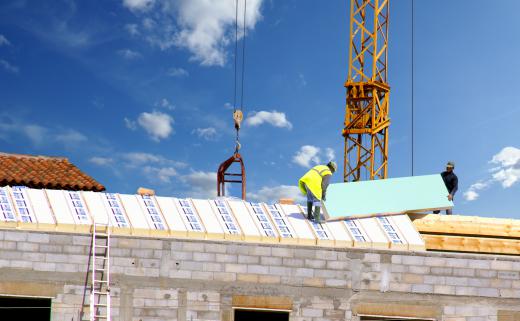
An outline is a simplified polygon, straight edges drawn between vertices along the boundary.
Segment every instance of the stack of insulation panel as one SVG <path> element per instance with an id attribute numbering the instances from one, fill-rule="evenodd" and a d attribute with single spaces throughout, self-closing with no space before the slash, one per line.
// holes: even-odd
<path id="1" fill-rule="evenodd" d="M 22 187 L 0 187 L 0 228 L 11 228 L 65 232 L 90 233 L 93 222 L 110 225 L 113 234 L 149 237 L 166 237 L 241 241 L 259 243 L 273 243 L 343 247 L 381 248 L 403 250 L 425 250 L 424 242 L 407 215 L 355 219 L 317 224 L 306 219 L 304 215 L 305 209 L 299 205 L 273 204 L 257 203 L 234 199 L 222 199 L 208 200 L 106 193 L 57 190 L 33 189 Z"/>

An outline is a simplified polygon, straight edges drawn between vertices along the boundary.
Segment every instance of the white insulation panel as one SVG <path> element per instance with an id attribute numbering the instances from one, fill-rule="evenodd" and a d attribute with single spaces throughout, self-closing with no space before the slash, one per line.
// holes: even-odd
<path id="1" fill-rule="evenodd" d="M 212 239 L 258 243 L 278 243 L 333 247 L 369 247 L 402 250 L 424 250 L 426 245 L 406 214 L 382 218 L 376 217 L 327 222 L 319 224 L 309 221 L 305 216 L 305 208 L 300 205 L 253 203 L 235 199 L 220 198 L 213 200 L 190 199 L 91 192 L 52 190 L 41 190 L 17 187 L 13 188 L 2 187 L 2 214 L 0 221 L 1 228 L 46 229 L 66 230 L 83 233 L 89 233 L 92 222 L 110 225 L 117 234 L 128 234 L 140 236 L 177 237 L 200 239 Z"/>

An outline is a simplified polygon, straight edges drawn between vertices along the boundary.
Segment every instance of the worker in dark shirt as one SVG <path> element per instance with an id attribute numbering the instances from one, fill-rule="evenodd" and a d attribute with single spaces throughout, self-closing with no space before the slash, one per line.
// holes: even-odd
<path id="1" fill-rule="evenodd" d="M 458 178 L 454 172 L 453 172 L 455 164 L 451 161 L 449 161 L 446 166 L 446 171 L 442 172 L 441 176 L 449 193 L 447 197 L 449 201 L 453 201 L 454 196 L 458 189 Z M 452 209 L 447 209 L 445 214 L 451 215 L 452 213 Z M 434 213 L 438 213 L 441 211 L 434 211 Z"/>

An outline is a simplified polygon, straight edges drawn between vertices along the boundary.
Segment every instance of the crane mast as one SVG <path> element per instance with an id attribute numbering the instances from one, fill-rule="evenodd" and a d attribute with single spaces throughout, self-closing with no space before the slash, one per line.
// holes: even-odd
<path id="1" fill-rule="evenodd" d="M 344 85 L 346 89 L 346 110 L 343 134 L 345 140 L 344 151 L 344 182 L 357 181 L 365 179 L 382 179 L 387 178 L 388 164 L 388 129 L 390 124 L 389 111 L 389 100 L 390 88 L 387 82 L 388 66 L 388 42 L 389 0 L 351 0 L 349 50 L 348 78 Z"/>

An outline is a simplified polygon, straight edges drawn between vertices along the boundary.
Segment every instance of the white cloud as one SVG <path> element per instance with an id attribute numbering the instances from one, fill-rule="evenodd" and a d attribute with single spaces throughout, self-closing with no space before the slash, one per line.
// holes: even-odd
<path id="1" fill-rule="evenodd" d="M 83 148 L 83 143 L 89 140 L 87 136 L 80 132 L 74 129 L 66 128 L 47 127 L 32 123 L 27 123 L 11 116 L 0 113 L 0 139 L 11 140 L 21 137 L 28 139 L 36 148 L 40 148 L 44 146 L 54 146 L 58 145 L 70 148 Z"/>
<path id="2" fill-rule="evenodd" d="M 216 129 L 212 127 L 207 127 L 209 128 L 197 128 L 192 132 L 194 133 L 199 137 L 209 141 L 214 140 L 217 138 L 217 133 Z"/>
<path id="3" fill-rule="evenodd" d="M 182 68 L 171 68 L 167 71 L 167 75 L 173 77 L 186 77 L 189 75 L 188 71 Z"/>
<path id="4" fill-rule="evenodd" d="M 45 144 L 45 143 L 49 141 L 49 131 L 47 128 L 37 125 L 33 124 L 30 124 L 26 125 L 22 125 L 20 128 L 23 133 L 29 138 L 35 146 L 41 146 Z"/>
<path id="5" fill-rule="evenodd" d="M 174 46 L 186 49 L 192 54 L 190 59 L 206 66 L 224 66 L 227 56 L 227 49 L 234 39 L 235 11 L 235 0 L 227 0 L 212 1 L 204 0 L 179 0 L 175 1 L 159 0 L 160 5 L 154 6 L 155 2 L 151 0 L 124 0 L 123 4 L 132 11 L 140 12 L 147 15 L 143 20 L 143 26 L 146 30 L 145 39 L 151 44 L 165 50 Z M 246 30 L 253 30 L 258 22 L 262 17 L 260 12 L 262 0 L 247 0 Z M 241 38 L 244 23 L 243 19 L 238 19 L 239 30 L 239 37 Z M 239 0 L 239 13 L 243 13 L 244 0 Z M 137 29 L 133 27 L 132 32 L 136 34 Z M 156 25 L 162 26 L 158 29 Z M 244 15 L 240 14 L 240 18 Z"/>
<path id="6" fill-rule="evenodd" d="M 4 35 L 0 34 L 0 46 L 7 45 L 5 46 L 10 46 L 11 44 L 10 42 Z"/>
<path id="7" fill-rule="evenodd" d="M 122 49 L 117 51 L 118 54 L 125 59 L 130 60 L 135 60 L 141 58 L 142 56 L 139 52 L 131 50 L 132 49 Z"/>
<path id="8" fill-rule="evenodd" d="M 56 134 L 55 139 L 57 141 L 62 143 L 66 145 L 73 144 L 78 144 L 84 142 L 88 140 L 86 136 L 79 132 L 75 130 L 70 129 L 63 132 Z"/>
<path id="9" fill-rule="evenodd" d="M 300 149 L 293 157 L 293 162 L 303 167 L 311 167 L 311 165 L 320 163 L 320 159 L 319 155 L 320 151 L 320 148 L 310 145 L 305 145 L 300 148 Z"/>
<path id="10" fill-rule="evenodd" d="M 140 34 L 137 24 L 126 24 L 124 28 L 125 28 L 128 33 L 132 36 L 136 36 Z"/>
<path id="11" fill-rule="evenodd" d="M 282 198 L 290 198 L 298 202 L 304 202 L 304 197 L 297 186 L 279 185 L 280 186 L 262 187 L 257 193 L 248 193 L 248 199 L 250 199 L 258 202 L 273 203 L 277 201 Z"/>
<path id="12" fill-rule="evenodd" d="M 96 156 L 90 158 L 89 161 L 90 162 L 96 165 L 101 166 L 107 166 L 113 163 L 114 160 L 112 158 L 106 157 L 102 157 Z"/>
<path id="13" fill-rule="evenodd" d="M 463 195 L 466 200 L 469 201 L 473 201 L 479 198 L 480 194 L 480 190 L 481 191 L 488 188 L 492 183 L 492 182 L 493 181 L 490 180 L 486 181 L 479 181 L 471 185 L 468 189 Z"/>
<path id="14" fill-rule="evenodd" d="M 214 199 L 217 195 L 217 187 L 216 172 L 210 172 L 196 171 L 189 174 L 182 176 L 181 179 L 189 188 L 186 194 L 194 198 L 209 199 Z"/>
<path id="15" fill-rule="evenodd" d="M 257 126 L 261 125 L 265 123 L 269 124 L 275 127 L 283 128 L 292 129 L 292 125 L 287 119 L 285 113 L 281 112 L 277 112 L 276 110 L 270 111 L 272 112 L 266 111 L 252 112 L 246 120 L 246 124 L 250 126 Z"/>
<path id="16" fill-rule="evenodd" d="M 145 165 L 150 166 L 151 163 L 155 166 L 160 165 L 168 167 L 184 168 L 188 167 L 186 163 L 181 162 L 165 158 L 165 157 L 160 155 L 143 152 L 129 152 L 118 155 L 119 157 L 125 165 L 131 168 L 140 167 Z"/>
<path id="17" fill-rule="evenodd" d="M 150 166 L 146 166 L 145 168 L 144 166 L 143 172 L 150 178 L 156 178 L 162 183 L 171 183 L 171 178 L 176 176 L 178 175 L 177 170 L 173 167 L 162 167 L 162 168 Z"/>
<path id="18" fill-rule="evenodd" d="M 335 159 L 335 153 L 333 149 L 331 148 L 326 148 L 325 151 L 326 156 L 327 160 L 327 161 L 331 161 Z"/>
<path id="19" fill-rule="evenodd" d="M 301 86 L 304 87 L 307 85 L 307 82 L 304 75 L 301 73 L 299 73 L 298 76 Z"/>
<path id="20" fill-rule="evenodd" d="M 137 124 L 136 122 L 125 117 L 124 119 L 125 125 L 128 129 L 132 130 L 136 130 L 137 128 Z"/>
<path id="21" fill-rule="evenodd" d="M 5 70 L 9 72 L 17 74 L 18 72 L 19 74 L 19 67 L 16 66 L 11 64 L 7 61 L 2 59 L 0 59 L 0 66 Z"/>
<path id="22" fill-rule="evenodd" d="M 173 117 L 167 114 L 156 111 L 150 112 L 152 113 L 144 112 L 140 114 L 137 120 L 138 124 L 146 131 L 153 140 L 157 141 L 168 138 L 173 132 L 173 128 L 172 125 L 174 121 Z"/>
<path id="23" fill-rule="evenodd" d="M 478 193 L 472 190 L 469 190 L 464 193 L 464 198 L 468 201 L 473 201 L 477 199 L 478 199 L 479 195 Z"/>
<path id="24" fill-rule="evenodd" d="M 494 155 L 489 163 L 496 165 L 490 169 L 491 178 L 484 181 L 480 181 L 474 184 L 472 184 L 464 194 L 466 200 L 471 201 L 476 200 L 479 196 L 479 191 L 487 188 L 494 183 L 500 183 L 503 188 L 510 188 L 520 181 L 520 149 L 510 146 L 504 148 L 498 153 Z"/>
<path id="25" fill-rule="evenodd" d="M 174 110 L 175 108 L 175 106 L 169 101 L 165 98 L 162 98 L 160 101 L 155 104 L 155 106 L 163 108 L 170 110 Z"/>
<path id="26" fill-rule="evenodd" d="M 151 9 L 154 3 L 154 0 L 123 0 L 123 5 L 129 9 L 133 11 L 145 11 Z"/>

